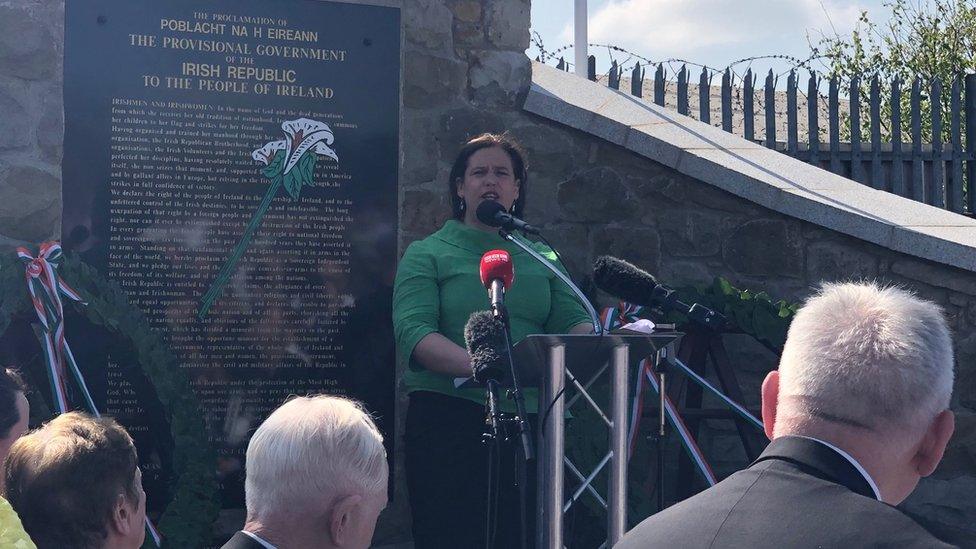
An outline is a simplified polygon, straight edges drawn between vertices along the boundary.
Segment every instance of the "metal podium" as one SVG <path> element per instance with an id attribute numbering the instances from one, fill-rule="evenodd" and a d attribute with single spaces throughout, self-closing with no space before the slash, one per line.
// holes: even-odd
<path id="1" fill-rule="evenodd" d="M 514 346 L 514 358 L 524 386 L 537 384 L 540 389 L 538 414 L 541 423 L 537 437 L 537 480 L 538 505 L 536 511 L 536 547 L 540 549 L 563 549 L 563 515 L 583 491 L 588 489 L 603 503 L 591 484 L 602 468 L 609 464 L 608 499 L 605 503 L 608 514 L 608 535 L 606 547 L 612 547 L 627 530 L 627 455 L 629 378 L 629 368 L 642 359 L 667 360 L 674 356 L 675 344 L 683 334 L 675 332 L 647 334 L 627 334 L 581 335 L 530 335 Z M 565 454 L 564 422 L 566 409 L 581 397 L 602 416 L 609 429 L 609 449 L 595 470 L 585 476 Z M 586 390 L 590 383 L 609 370 L 611 395 L 609 415 L 600 408 Z M 568 501 L 564 496 L 564 466 L 583 483 Z M 567 403 L 566 397 L 567 382 L 578 391 Z"/>

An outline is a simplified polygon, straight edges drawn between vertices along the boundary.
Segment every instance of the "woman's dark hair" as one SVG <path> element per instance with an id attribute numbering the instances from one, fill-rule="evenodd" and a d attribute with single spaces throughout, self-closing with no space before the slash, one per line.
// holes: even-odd
<path id="1" fill-rule="evenodd" d="M 22 378 L 15 370 L 8 368 L 2 368 L 0 371 L 0 438 L 6 438 L 9 434 L 12 427 L 21 419 L 17 406 L 17 393 L 26 393 L 25 385 Z"/>
<path id="2" fill-rule="evenodd" d="M 478 151 L 485 148 L 498 147 L 504 150 L 511 159 L 514 177 L 519 183 L 519 196 L 512 205 L 511 214 L 523 217 L 527 190 L 527 160 L 525 152 L 519 143 L 507 133 L 498 134 L 484 133 L 473 138 L 463 145 L 454 162 L 449 176 L 449 196 L 452 206 L 452 212 L 455 219 L 462 219 L 464 214 L 461 198 L 457 194 L 458 184 L 463 180 L 470 157 Z"/>

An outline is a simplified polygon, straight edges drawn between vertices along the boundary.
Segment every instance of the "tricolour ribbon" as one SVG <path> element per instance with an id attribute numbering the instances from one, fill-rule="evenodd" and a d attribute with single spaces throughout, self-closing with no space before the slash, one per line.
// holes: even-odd
<path id="1" fill-rule="evenodd" d="M 665 400 L 665 411 L 668 419 L 678 433 L 682 445 L 709 486 L 713 486 L 717 481 L 716 477 L 703 453 L 678 412 L 672 400 L 666 395 Z M 632 406 L 629 439 L 629 457 L 633 456 L 637 442 L 642 409 L 645 395 L 649 386 L 653 389 L 655 394 L 659 394 L 659 385 L 651 361 L 646 359 L 641 361 L 637 369 L 637 375 L 634 398 Z"/>
<path id="2" fill-rule="evenodd" d="M 642 359 L 637 367 L 630 421 L 628 459 L 633 456 L 637 441 L 642 415 L 643 404 L 649 387 L 657 394 L 659 392 L 657 379 L 654 370 L 651 360 Z M 679 435 L 682 445 L 710 487 L 718 481 L 703 453 L 678 412 L 672 400 L 666 394 L 665 399 L 665 410 L 667 418 Z M 621 300 L 618 306 L 604 309 L 601 315 L 601 321 L 605 330 L 609 331 L 629 323 L 638 321 L 644 308 Z"/>
<path id="3" fill-rule="evenodd" d="M 609 307 L 604 309 L 601 313 L 600 318 L 603 329 L 608 332 L 623 325 L 638 321 L 640 318 L 640 313 L 643 311 L 644 307 L 640 305 L 635 305 L 624 301 L 620 301 L 617 307 Z"/>
<path id="4" fill-rule="evenodd" d="M 643 359 L 637 368 L 631 411 L 629 438 L 629 456 L 632 456 L 636 445 L 642 414 L 643 405 L 648 388 L 652 389 L 655 394 L 659 394 L 658 381 L 651 360 Z M 666 394 L 665 399 L 666 417 L 675 429 L 685 450 L 709 485 L 714 485 L 718 480 L 704 455 L 678 411 L 677 407 Z M 676 366 L 693 381 L 720 399 L 738 415 L 757 428 L 762 429 L 762 422 L 745 409 L 742 405 L 729 398 L 682 362 L 676 359 Z M 600 317 L 604 329 L 608 332 L 621 326 L 639 320 L 644 307 L 621 301 L 617 307 L 610 307 L 603 310 Z"/>
<path id="5" fill-rule="evenodd" d="M 665 395 L 664 404 L 667 417 L 677 433 L 685 450 L 710 487 L 717 483 L 717 478 L 711 467 L 683 419 L 678 412 L 677 408 L 669 396 Z M 646 379 L 655 394 L 659 394 L 660 390 L 659 384 L 651 361 L 646 359 L 641 362 L 639 369 L 642 379 Z M 636 441 L 637 422 L 635 422 L 631 438 L 631 449 Z"/>
<path id="6" fill-rule="evenodd" d="M 81 298 L 56 272 L 56 268 L 63 257 L 60 245 L 56 242 L 44 242 L 40 247 L 37 257 L 32 256 L 28 249 L 21 247 L 17 248 L 18 256 L 25 266 L 25 274 L 34 309 L 41 324 L 43 346 L 48 374 L 59 413 L 67 412 L 70 406 L 67 389 L 67 377 L 70 370 L 82 392 L 90 412 L 96 417 L 100 417 L 65 337 L 62 296 L 84 304 Z"/>
<path id="7" fill-rule="evenodd" d="M 42 243 L 36 258 L 27 248 L 17 247 L 18 257 L 25 266 L 25 275 L 33 306 L 41 325 L 41 341 L 53 394 L 60 414 L 67 412 L 70 407 L 67 389 L 67 379 L 69 370 L 80 388 L 87 407 L 93 416 L 100 417 L 100 413 L 96 407 L 65 336 L 62 295 L 79 303 L 85 304 L 78 293 L 73 289 L 57 274 L 56 269 L 64 255 L 59 243 L 50 241 Z M 146 528 L 158 548 L 161 544 L 161 537 L 147 516 Z"/>

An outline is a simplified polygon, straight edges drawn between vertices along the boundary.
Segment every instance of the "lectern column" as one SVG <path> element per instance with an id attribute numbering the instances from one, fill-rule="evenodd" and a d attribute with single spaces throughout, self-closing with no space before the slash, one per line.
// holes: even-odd
<path id="1" fill-rule="evenodd" d="M 627 528 L 627 495 L 626 482 L 628 449 L 627 445 L 628 423 L 627 415 L 629 346 L 625 343 L 614 347 L 611 366 L 611 411 L 610 448 L 611 452 L 609 497 L 608 502 L 608 539 L 610 548 L 622 538 Z"/>
<path id="2" fill-rule="evenodd" d="M 541 430 L 545 441 L 545 452 L 541 459 L 543 472 L 539 479 L 542 483 L 543 489 L 542 507 L 544 515 L 541 530 L 544 534 L 543 547 L 563 548 L 563 478 L 565 401 L 563 391 L 565 384 L 565 344 L 556 344 L 549 349 L 548 364 L 548 371 L 543 384 L 543 398 L 540 405 L 549 409 Z M 546 415 L 545 408 L 539 412 Z"/>

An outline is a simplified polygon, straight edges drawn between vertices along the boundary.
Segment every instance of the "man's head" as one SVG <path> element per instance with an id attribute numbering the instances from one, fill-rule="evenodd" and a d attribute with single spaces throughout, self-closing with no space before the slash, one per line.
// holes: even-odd
<path id="1" fill-rule="evenodd" d="M 4 465 L 7 498 L 22 520 L 25 529 L 40 549 L 67 547 L 94 549 L 133 549 L 141 546 L 145 535 L 145 499 L 136 452 L 132 439 L 120 425 L 108 418 L 93 418 L 85 414 L 72 412 L 61 415 L 15 442 Z"/>
<path id="2" fill-rule="evenodd" d="M 827 284 L 800 309 L 790 327 L 778 372 L 771 372 L 763 384 L 763 417 L 767 435 L 771 438 L 788 435 L 806 435 L 831 442 L 853 454 L 875 478 L 886 502 L 897 504 L 912 492 L 920 477 L 930 475 L 940 461 L 954 427 L 953 413 L 948 410 L 953 381 L 953 353 L 949 332 L 940 307 L 896 287 L 880 287 L 872 283 Z"/>
<path id="3" fill-rule="evenodd" d="M 369 546 L 378 516 L 387 503 L 388 470 L 382 437 L 372 420 L 357 403 L 340 397 L 321 396 L 293 398 L 274 411 L 252 436 L 247 449 L 245 490 L 249 524 L 259 524 L 268 531 L 315 539 L 318 547 L 343 547 L 363 549 Z"/>

